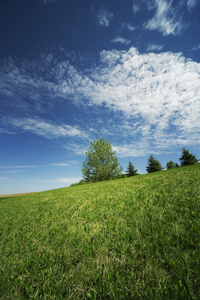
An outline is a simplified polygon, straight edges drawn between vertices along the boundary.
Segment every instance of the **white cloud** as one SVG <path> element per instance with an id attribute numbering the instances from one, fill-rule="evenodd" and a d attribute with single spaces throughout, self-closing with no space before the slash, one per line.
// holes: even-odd
<path id="1" fill-rule="evenodd" d="M 73 137 L 75 136 L 87 138 L 87 135 L 76 127 L 75 127 L 68 125 L 56 125 L 48 123 L 46 121 L 34 119 L 26 118 L 28 119 L 13 119 L 10 121 L 14 127 L 17 127 L 25 131 L 28 131 L 33 133 L 39 135 L 43 136 L 47 138 L 55 138 L 67 136 L 69 137 Z"/>
<path id="2" fill-rule="evenodd" d="M 132 9 L 134 14 L 136 14 L 143 9 L 144 6 L 145 8 L 145 5 L 150 12 L 152 10 L 155 9 L 156 5 L 155 2 L 157 0 L 133 0 L 133 4 Z"/>
<path id="3" fill-rule="evenodd" d="M 58 178 L 50 180 L 43 180 L 40 182 L 45 183 L 49 183 L 54 186 L 55 185 L 54 189 L 55 188 L 61 188 L 61 186 L 67 187 L 71 185 L 72 184 L 77 183 L 84 178 L 80 177 L 64 177 L 62 178 Z"/>
<path id="4" fill-rule="evenodd" d="M 136 30 L 136 27 L 129 24 L 127 24 L 127 28 L 129 31 L 133 31 Z"/>
<path id="5" fill-rule="evenodd" d="M 121 126 L 114 128 L 114 125 L 107 125 L 107 133 L 112 132 L 115 137 L 121 138 L 131 136 L 131 140 L 135 138 L 139 142 L 127 145 L 123 145 L 115 143 L 114 148 L 120 157 L 125 156 L 143 156 L 150 152 L 163 151 L 168 148 L 180 147 L 186 145 L 199 143 L 200 123 L 199 119 L 200 111 L 199 98 L 200 100 L 200 64 L 190 60 L 185 59 L 180 53 L 175 53 L 166 52 L 157 54 L 153 53 L 141 54 L 133 47 L 126 51 L 102 51 L 99 66 L 90 70 L 90 76 L 87 69 L 87 85 L 84 84 L 84 74 L 82 79 L 83 85 L 79 85 L 79 93 L 84 99 L 88 99 L 91 106 L 99 106 L 104 105 L 109 109 L 113 111 L 122 113 L 122 117 Z M 84 155 L 86 150 L 83 146 L 72 144 L 74 145 L 68 145 L 68 149 L 78 154 Z"/>
<path id="6" fill-rule="evenodd" d="M 116 125 L 112 123 L 99 126 L 99 122 L 94 126 L 90 123 L 93 117 L 88 121 L 87 128 L 88 133 L 79 127 L 55 123 L 38 119 L 28 118 L 16 119 L 11 118 L 6 121 L 11 123 L 14 128 L 31 132 L 48 138 L 65 137 L 82 137 L 87 140 L 101 133 L 106 137 L 112 132 L 112 138 L 116 137 L 115 146 L 120 155 L 124 155 L 128 151 L 133 153 L 133 147 L 138 154 L 164 149 L 178 145 L 198 144 L 199 140 L 200 120 L 199 122 L 200 108 L 199 102 L 200 96 L 200 64 L 184 57 L 181 53 L 173 53 L 169 52 L 140 54 L 136 48 L 132 47 L 127 51 L 120 51 L 114 50 L 101 52 L 99 61 L 90 67 L 78 69 L 69 62 L 70 54 L 66 60 L 67 55 L 57 62 L 57 55 L 51 54 L 39 63 L 34 63 L 34 72 L 29 71 L 29 66 L 24 74 L 25 67 L 14 67 L 15 72 L 11 71 L 7 77 L 9 84 L 5 87 L 15 94 L 21 100 L 12 104 L 19 110 L 23 107 L 25 112 L 31 108 L 27 105 L 34 105 L 36 101 L 31 101 L 28 97 L 28 89 L 22 88 L 28 84 L 30 90 L 32 85 L 37 84 L 38 103 L 46 108 L 46 113 L 50 110 L 49 103 L 55 108 L 57 96 L 62 98 L 62 104 L 71 102 L 79 107 L 90 107 L 98 109 L 102 106 L 118 115 L 121 122 Z M 87 149 L 88 144 L 78 145 L 71 143 L 65 148 L 83 156 Z M 118 143 L 119 140 L 131 136 L 131 140 L 139 140 L 140 143 L 135 144 L 131 142 L 129 147 Z M 44 71 L 39 78 L 37 64 Z M 1 69 L 1 79 L 4 78 L 4 69 Z M 47 76 L 55 78 L 51 82 L 47 80 Z M 50 68 L 53 59 L 55 68 Z M 43 91 L 49 97 L 43 98 Z M 5 97 L 1 88 L 2 98 Z"/>
<path id="7" fill-rule="evenodd" d="M 55 179 L 55 182 L 60 183 L 72 184 L 75 183 L 79 182 L 79 181 L 84 178 L 80 177 L 74 177 L 70 178 L 72 177 L 69 177 L 65 178 L 61 178 Z"/>
<path id="8" fill-rule="evenodd" d="M 113 43 L 119 43 L 127 45 L 131 43 L 132 42 L 128 39 L 123 38 L 119 36 L 110 41 Z"/>
<path id="9" fill-rule="evenodd" d="M 151 44 L 148 45 L 146 49 L 146 51 L 151 52 L 157 51 L 161 51 L 163 48 L 163 46 L 161 45 L 151 43 Z"/>
<path id="10" fill-rule="evenodd" d="M 71 166 L 71 164 L 67 163 L 59 163 L 55 164 L 52 164 L 52 166 L 56 166 L 65 167 Z"/>
<path id="11" fill-rule="evenodd" d="M 136 27 L 132 25 L 129 23 L 127 23 L 123 22 L 121 28 L 122 26 L 122 29 L 126 28 L 127 30 L 132 31 L 136 30 Z"/>
<path id="12" fill-rule="evenodd" d="M 78 144 L 72 143 L 69 144 L 63 148 L 67 149 L 69 151 L 74 152 L 76 154 L 81 155 L 85 155 L 86 151 L 87 151 L 88 145 L 86 146 Z"/>
<path id="13" fill-rule="evenodd" d="M 36 165 L 29 165 L 27 166 L 0 166 L 1 169 L 5 169 L 4 168 L 8 169 L 13 168 L 18 168 L 16 169 L 20 168 L 19 169 L 23 168 L 21 169 L 32 168 L 36 168 L 40 166 Z"/>
<path id="14" fill-rule="evenodd" d="M 187 0 L 187 8 L 190 10 L 194 8 L 198 3 L 198 0 Z"/>
<path id="15" fill-rule="evenodd" d="M 123 112 L 127 117 L 138 123 L 137 132 L 141 134 L 141 137 L 147 137 L 151 136 L 149 143 L 154 144 L 159 140 L 167 139 L 171 146 L 175 140 L 183 141 L 183 138 L 189 142 L 197 143 L 196 134 L 199 133 L 200 123 L 199 119 L 200 111 L 199 98 L 200 100 L 200 64 L 186 59 L 180 54 L 175 54 L 167 52 L 159 54 L 150 53 L 141 55 L 135 48 L 130 48 L 129 52 L 123 51 L 103 51 L 101 55 L 103 66 L 93 70 L 90 81 L 86 89 L 82 89 L 85 96 L 89 99 L 92 105 L 100 105 L 104 103 L 110 109 Z M 177 132 L 173 136 L 171 132 Z M 166 148 L 166 143 L 162 145 Z"/>
<path id="16" fill-rule="evenodd" d="M 200 50 L 200 44 L 196 46 L 191 49 L 191 51 L 193 51 Z"/>
<path id="17" fill-rule="evenodd" d="M 187 29 L 187 25 L 183 22 L 182 17 L 178 9 L 178 7 L 172 7 L 173 0 L 168 0 L 170 1 L 164 0 L 155 0 L 156 10 L 155 14 L 151 20 L 147 21 L 144 25 L 145 28 L 149 30 L 157 30 L 163 34 L 164 36 L 171 35 L 175 35 L 173 36 L 179 35 L 186 27 Z"/>
<path id="18" fill-rule="evenodd" d="M 8 180 L 8 178 L 0 178 L 0 182 L 2 182 L 6 180 Z"/>
<path id="19" fill-rule="evenodd" d="M 149 154 L 150 153 L 149 150 L 150 150 L 148 146 L 147 148 L 147 143 L 143 142 L 142 142 L 138 144 L 133 144 L 117 145 L 112 147 L 113 150 L 117 153 L 118 157 L 143 157 Z"/>
<path id="20" fill-rule="evenodd" d="M 14 174 L 24 172 L 23 170 L 13 170 L 11 171 L 3 171 L 2 173 L 10 174 Z"/>
<path id="21" fill-rule="evenodd" d="M 132 7 L 133 13 L 135 14 L 139 12 L 140 10 L 140 5 L 137 3 L 138 4 L 134 3 Z"/>
<path id="22" fill-rule="evenodd" d="M 108 11 L 109 10 L 104 10 L 102 9 L 96 12 L 97 21 L 97 25 L 100 26 L 105 27 L 109 27 L 110 23 L 114 16 L 114 14 L 113 13 Z"/>
<path id="23" fill-rule="evenodd" d="M 72 165 L 73 164 L 77 164 L 77 162 L 75 161 L 71 161 L 68 163 L 57 163 L 46 165 L 36 165 L 20 166 L 0 166 L 0 169 L 2 169 L 1 173 L 13 174 L 21 172 L 25 172 L 26 169 L 35 168 L 53 167 L 51 166 L 59 167 L 68 167 Z M 9 171 L 6 169 L 15 169 L 13 170 L 9 170 Z M 7 171 L 4 171 L 5 170 Z"/>

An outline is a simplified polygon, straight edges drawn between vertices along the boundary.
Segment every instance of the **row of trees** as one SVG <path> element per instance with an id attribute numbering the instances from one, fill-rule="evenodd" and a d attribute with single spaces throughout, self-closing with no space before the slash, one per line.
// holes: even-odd
<path id="1" fill-rule="evenodd" d="M 123 169 L 120 165 L 116 156 L 115 151 L 113 151 L 111 145 L 109 141 L 106 142 L 102 137 L 101 139 L 96 141 L 92 142 L 86 153 L 86 158 L 83 164 L 82 171 L 84 179 L 84 182 L 92 182 L 103 181 L 126 176 L 122 173 Z M 192 165 L 198 163 L 199 160 L 193 155 L 189 153 L 190 152 L 183 147 L 182 155 L 180 159 L 181 165 L 182 166 Z M 157 160 L 151 155 L 150 155 L 146 169 L 147 172 L 150 173 L 163 170 L 164 169 L 158 160 Z M 132 163 L 129 161 L 128 167 L 126 173 L 127 177 L 138 175 L 138 170 L 136 170 Z M 178 167 L 180 166 L 172 161 L 171 161 L 167 163 L 166 168 L 169 169 Z"/>
<path id="2" fill-rule="evenodd" d="M 182 152 L 182 156 L 180 158 L 181 166 L 193 165 L 194 164 L 198 163 L 199 160 L 197 159 L 195 155 L 191 154 L 189 151 L 184 148 L 183 148 Z M 151 154 L 148 161 L 148 167 L 147 165 L 146 171 L 149 173 L 163 170 L 164 169 L 161 165 L 159 161 L 155 159 Z M 168 162 L 167 161 L 166 168 L 169 169 L 170 169 L 179 167 L 180 166 L 176 163 L 172 161 Z"/>

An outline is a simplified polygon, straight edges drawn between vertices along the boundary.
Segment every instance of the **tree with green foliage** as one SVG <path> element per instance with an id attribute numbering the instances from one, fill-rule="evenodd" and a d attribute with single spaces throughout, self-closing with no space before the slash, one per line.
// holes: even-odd
<path id="1" fill-rule="evenodd" d="M 158 171 L 161 171 L 163 168 L 158 160 L 156 160 L 151 154 L 148 160 L 148 167 L 147 165 L 146 170 L 149 174 L 150 173 Z"/>
<path id="2" fill-rule="evenodd" d="M 93 182 L 109 180 L 114 178 L 117 176 L 121 175 L 123 169 L 120 165 L 116 156 L 115 151 L 112 150 L 112 147 L 109 141 L 106 142 L 102 137 L 100 140 L 95 140 L 97 141 L 92 142 L 86 153 L 86 158 L 84 162 L 83 163 L 82 171 L 84 179 L 87 181 Z"/>
<path id="3" fill-rule="evenodd" d="M 196 157 L 196 156 L 192 154 L 187 150 L 184 148 L 183 147 L 182 154 L 182 155 L 180 159 L 179 159 L 181 162 L 181 166 L 193 165 L 199 162 L 199 161 Z"/>
<path id="4" fill-rule="evenodd" d="M 132 163 L 129 161 L 129 163 L 128 168 L 126 172 L 128 177 L 129 177 L 133 176 L 138 175 L 138 170 L 136 170 Z"/>
<path id="5" fill-rule="evenodd" d="M 169 161 L 171 162 L 167 162 L 166 167 L 168 169 L 176 168 L 180 166 L 178 164 L 173 162 L 174 161 Z"/>

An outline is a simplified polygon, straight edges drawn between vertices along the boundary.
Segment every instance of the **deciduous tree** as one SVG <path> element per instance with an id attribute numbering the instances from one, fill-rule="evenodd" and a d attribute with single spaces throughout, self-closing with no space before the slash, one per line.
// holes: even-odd
<path id="1" fill-rule="evenodd" d="M 100 140 L 95 140 L 97 141 L 92 142 L 86 153 L 86 158 L 83 164 L 82 170 L 83 176 L 84 177 L 86 181 L 96 182 L 97 181 L 102 181 L 112 179 L 122 173 L 123 169 L 120 165 L 117 158 L 115 153 L 112 149 L 111 145 L 109 141 L 106 142 L 102 137 Z"/>

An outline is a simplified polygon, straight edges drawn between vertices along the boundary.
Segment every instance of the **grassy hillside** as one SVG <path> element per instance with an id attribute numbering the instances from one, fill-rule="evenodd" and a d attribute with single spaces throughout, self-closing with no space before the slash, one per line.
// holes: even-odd
<path id="1" fill-rule="evenodd" d="M 79 186 L 10 198 L 0 198 L 0 299 L 7 299 L 180 299 L 200 299 L 200 165 L 196 165 L 118 180 Z"/>

